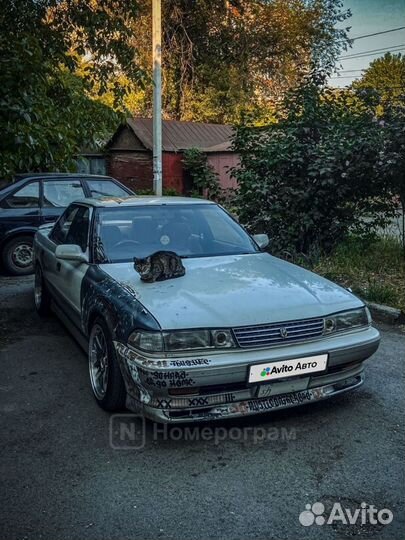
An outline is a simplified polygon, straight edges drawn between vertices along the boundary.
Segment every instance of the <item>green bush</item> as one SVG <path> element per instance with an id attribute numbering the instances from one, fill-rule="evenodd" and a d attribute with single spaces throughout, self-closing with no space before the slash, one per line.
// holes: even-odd
<path id="1" fill-rule="evenodd" d="M 204 196 L 209 199 L 217 200 L 220 198 L 221 190 L 218 177 L 211 166 L 208 163 L 206 154 L 197 148 L 192 148 L 184 151 L 184 156 L 183 160 L 184 168 L 189 174 L 193 184 L 191 196 L 199 197 Z"/>
<path id="2" fill-rule="evenodd" d="M 272 251 L 276 253 L 303 254 L 311 259 L 330 251 L 354 228 L 369 230 L 377 223 L 366 223 L 361 219 L 366 213 L 376 215 L 387 208 L 383 195 L 385 188 L 380 177 L 377 162 L 384 143 L 382 132 L 371 109 L 350 91 L 324 88 L 322 77 L 314 73 L 303 86 L 287 98 L 275 124 L 259 128 L 245 125 L 238 128 L 235 140 L 235 149 L 241 157 L 241 169 L 234 171 L 239 184 L 237 203 L 239 219 L 254 233 L 268 233 L 272 240 Z"/>

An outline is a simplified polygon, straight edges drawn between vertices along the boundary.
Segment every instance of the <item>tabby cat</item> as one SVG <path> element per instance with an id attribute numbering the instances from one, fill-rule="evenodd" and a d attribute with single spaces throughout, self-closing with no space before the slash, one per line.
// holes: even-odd
<path id="1" fill-rule="evenodd" d="M 181 277 L 185 275 L 185 270 L 181 258 L 175 253 L 171 251 L 158 251 L 145 258 L 134 258 L 134 269 L 140 274 L 141 280 L 149 283 L 159 281 Z"/>

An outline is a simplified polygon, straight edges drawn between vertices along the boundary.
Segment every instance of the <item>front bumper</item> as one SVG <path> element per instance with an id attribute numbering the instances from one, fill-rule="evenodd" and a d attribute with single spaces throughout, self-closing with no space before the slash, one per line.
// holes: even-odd
<path id="1" fill-rule="evenodd" d="M 364 382 L 363 362 L 377 350 L 380 339 L 378 331 L 372 327 L 367 329 L 311 342 L 267 349 L 237 350 L 206 355 L 169 358 L 152 358 L 141 355 L 120 342 L 114 342 L 115 348 L 127 388 L 127 408 L 158 422 L 185 422 L 244 416 L 295 406 L 327 398 L 359 386 Z M 329 357 L 327 371 L 319 374 L 280 379 L 260 390 L 264 395 L 259 396 L 259 389 L 263 384 L 247 384 L 247 376 L 249 365 L 328 353 Z"/>

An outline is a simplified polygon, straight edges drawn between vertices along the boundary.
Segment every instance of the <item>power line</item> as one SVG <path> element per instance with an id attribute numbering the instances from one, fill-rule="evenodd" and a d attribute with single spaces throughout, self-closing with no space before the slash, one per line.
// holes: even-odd
<path id="1" fill-rule="evenodd" d="M 334 76 L 330 77 L 330 80 L 350 79 L 356 79 L 361 77 L 361 75 L 354 75 L 350 76 Z M 384 88 L 393 88 L 404 89 L 405 91 L 405 83 L 404 85 L 394 86 L 384 86 Z M 377 86 L 380 88 L 383 86 L 379 85 Z"/>
<path id="2" fill-rule="evenodd" d="M 354 53 L 347 55 L 345 55 L 338 58 L 340 59 L 347 59 L 355 57 L 361 55 L 367 55 L 376 52 L 378 53 L 386 51 L 393 51 L 394 49 L 403 48 L 405 47 L 405 44 L 397 44 L 399 45 L 394 45 L 387 47 L 381 48 L 362 51 L 357 52 L 359 53 Z"/>
<path id="3" fill-rule="evenodd" d="M 345 58 L 341 58 L 338 60 L 347 60 L 351 59 L 364 58 L 370 56 L 376 56 L 380 55 L 385 52 L 386 53 L 390 52 L 388 51 L 378 51 L 380 52 L 369 53 L 361 55 Z M 405 45 L 404 47 L 393 50 L 390 51 L 393 53 L 398 53 L 405 49 Z"/>
<path id="4" fill-rule="evenodd" d="M 338 73 L 347 73 L 362 72 L 366 70 L 364 69 L 357 69 L 355 70 L 342 70 Z"/>
<path id="5" fill-rule="evenodd" d="M 338 60 L 347 60 L 351 59 L 364 58 L 370 56 L 375 56 L 380 55 L 384 52 L 390 52 L 388 51 L 380 51 L 376 52 L 364 54 L 353 56 L 341 58 L 338 58 Z M 405 46 L 402 47 L 394 50 L 391 49 L 391 52 L 396 53 L 398 53 L 405 49 Z"/>
<path id="6" fill-rule="evenodd" d="M 341 79 L 345 79 L 358 78 L 362 76 L 360 75 L 342 76 L 337 76 L 339 75 L 330 77 L 330 79 L 336 79 L 334 80 Z M 404 86 L 399 86 L 399 88 L 405 88 L 405 84 Z"/>
<path id="7" fill-rule="evenodd" d="M 385 90 L 400 89 L 405 91 L 405 87 L 403 86 L 390 86 L 387 85 L 383 86 L 377 86 L 379 87 L 375 89 L 378 91 L 379 90 Z M 346 86 L 339 88 L 350 88 L 349 84 L 351 84 L 352 83 L 347 83 Z M 370 87 L 366 87 L 363 89 L 373 89 Z M 336 86 L 335 88 L 337 88 Z"/>
<path id="8" fill-rule="evenodd" d="M 352 56 L 356 56 L 362 54 L 370 53 L 375 52 L 382 52 L 385 50 L 391 50 L 400 47 L 404 47 L 405 45 L 405 44 L 401 43 L 402 44 L 393 45 L 386 47 L 379 48 L 375 49 L 370 49 L 362 51 L 360 51 L 356 53 L 353 52 L 352 54 L 342 56 L 339 58 L 347 58 Z"/>
<path id="9" fill-rule="evenodd" d="M 361 77 L 361 75 L 352 75 L 350 76 L 335 76 L 329 77 L 332 79 L 348 79 Z"/>
<path id="10" fill-rule="evenodd" d="M 359 36 L 352 38 L 348 38 L 352 41 L 365 38 L 383 34 L 389 33 L 405 29 L 405 26 L 401 26 L 403 27 L 399 27 L 388 30 L 378 32 L 364 35 Z"/>

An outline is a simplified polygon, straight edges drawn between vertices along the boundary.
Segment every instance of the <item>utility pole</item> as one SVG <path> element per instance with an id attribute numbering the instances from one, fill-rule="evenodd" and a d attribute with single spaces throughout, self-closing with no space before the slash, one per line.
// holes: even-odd
<path id="1" fill-rule="evenodd" d="M 153 22 L 152 26 L 153 38 L 153 79 L 154 83 L 153 94 L 153 175 L 154 191 L 157 196 L 162 196 L 162 83 L 161 62 L 162 58 L 161 47 L 161 0 L 152 0 L 152 18 Z"/>

